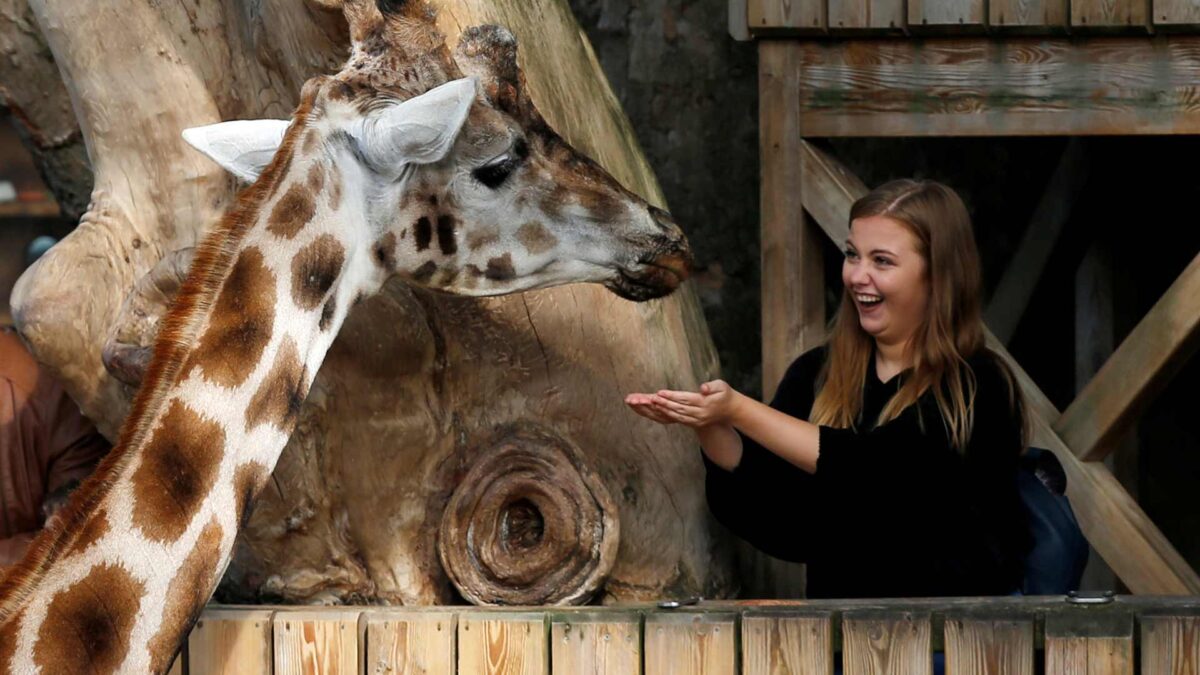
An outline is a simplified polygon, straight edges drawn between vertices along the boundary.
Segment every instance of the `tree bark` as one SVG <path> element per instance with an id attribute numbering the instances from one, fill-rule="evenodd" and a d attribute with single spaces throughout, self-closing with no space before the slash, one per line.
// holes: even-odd
<path id="1" fill-rule="evenodd" d="M 582 602 L 595 595 L 607 603 L 673 595 L 718 597 L 732 591 L 730 555 L 703 504 L 703 469 L 690 431 L 656 426 L 629 413 L 621 403 L 624 392 L 692 386 L 717 374 L 716 356 L 691 285 L 669 298 L 640 305 L 621 300 L 598 286 L 580 285 L 486 300 L 436 295 L 394 281 L 351 313 L 312 388 L 296 429 L 240 540 L 221 592 L 226 599 L 308 602 L 378 601 L 403 604 L 448 603 L 464 596 L 473 602 Z M 234 182 L 180 140 L 181 129 L 226 119 L 289 116 L 305 78 L 336 70 L 346 53 L 346 27 L 335 0 L 289 0 L 83 4 L 68 0 L 30 0 L 34 15 L 60 69 L 96 174 L 90 206 L 75 231 L 25 274 L 13 295 L 14 315 L 38 357 L 50 366 L 104 432 L 113 436 L 126 412 L 133 388 L 107 372 L 101 356 L 111 337 L 132 349 L 145 327 L 125 326 L 130 310 L 163 305 L 137 296 L 164 287 L 158 277 L 139 283 L 164 257 L 192 246 L 232 200 Z M 531 95 L 547 119 L 564 137 L 653 204 L 664 200 L 626 120 L 566 4 L 555 0 L 438 0 L 439 24 L 452 46 L 463 27 L 501 22 L 517 35 Z M 467 570 L 456 562 L 492 552 L 469 550 L 458 508 L 482 496 L 492 516 L 520 524 L 500 534 L 527 548 L 535 566 Z M 552 473 L 563 487 L 550 498 L 505 474 L 504 452 L 534 456 L 557 447 Z M 46 83 L 3 72 L 10 100 L 42 90 Z M 11 20 L 0 44 L 30 50 L 37 40 L 15 39 Z M 576 534 L 568 522 L 591 528 L 592 540 Z"/>

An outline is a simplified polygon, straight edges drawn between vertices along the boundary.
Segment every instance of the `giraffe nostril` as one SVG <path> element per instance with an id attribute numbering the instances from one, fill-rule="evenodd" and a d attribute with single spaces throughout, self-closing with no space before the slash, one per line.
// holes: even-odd
<path id="1" fill-rule="evenodd" d="M 678 230 L 678 226 L 668 212 L 654 206 L 650 205 L 648 211 L 656 225 L 664 232 L 673 233 Z"/>

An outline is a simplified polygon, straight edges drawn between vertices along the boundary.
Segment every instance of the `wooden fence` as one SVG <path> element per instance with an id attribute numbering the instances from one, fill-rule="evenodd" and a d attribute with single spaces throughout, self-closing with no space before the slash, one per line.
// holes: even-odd
<path id="1" fill-rule="evenodd" d="M 485 609 L 473 607 L 395 609 L 372 607 L 304 608 L 212 607 L 202 615 L 172 673 L 185 674 L 502 674 L 832 674 L 838 662 L 846 675 L 932 673 L 933 653 L 943 653 L 947 674 L 1033 674 L 1200 673 L 1200 597 L 1128 596 L 1097 604 L 1074 604 L 1058 597 L 876 601 L 711 602 L 670 611 L 654 607 Z"/>

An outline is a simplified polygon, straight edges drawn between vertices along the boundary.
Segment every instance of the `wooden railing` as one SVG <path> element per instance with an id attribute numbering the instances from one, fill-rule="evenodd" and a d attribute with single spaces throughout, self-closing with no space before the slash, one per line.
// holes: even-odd
<path id="1" fill-rule="evenodd" d="M 1096 604 L 1079 604 L 1052 597 L 867 601 L 714 602 L 665 611 L 652 605 L 623 607 L 486 609 L 474 607 L 401 608 L 357 607 L 315 608 L 210 607 L 198 622 L 173 673 L 297 674 L 407 673 L 450 674 L 632 674 L 759 673 L 832 674 L 837 663 L 847 675 L 875 673 L 932 673 L 934 659 L 944 660 L 947 674 L 1200 673 L 1200 597 L 1127 596 Z"/>

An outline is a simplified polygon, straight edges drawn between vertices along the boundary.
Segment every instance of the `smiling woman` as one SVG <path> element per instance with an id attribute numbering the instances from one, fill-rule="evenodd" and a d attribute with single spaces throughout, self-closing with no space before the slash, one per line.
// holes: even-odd
<path id="1" fill-rule="evenodd" d="M 698 392 L 662 390 L 653 394 L 630 394 L 625 401 L 637 413 L 663 424 L 679 423 L 694 428 L 705 455 L 708 503 L 716 518 L 760 549 L 779 558 L 808 563 L 809 597 L 901 597 L 1008 594 L 1020 588 L 1029 539 L 1017 487 L 1018 458 L 1025 445 L 1024 407 L 1012 373 L 984 344 L 980 304 L 980 264 L 967 210 L 954 190 L 933 181 L 899 180 L 881 186 L 854 203 L 845 251 L 842 300 L 826 345 L 802 355 L 788 369 L 769 407 L 738 393 L 721 380 L 702 384 Z"/>

